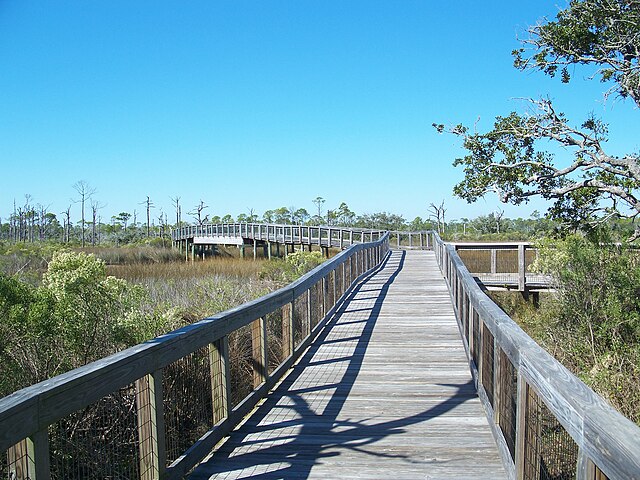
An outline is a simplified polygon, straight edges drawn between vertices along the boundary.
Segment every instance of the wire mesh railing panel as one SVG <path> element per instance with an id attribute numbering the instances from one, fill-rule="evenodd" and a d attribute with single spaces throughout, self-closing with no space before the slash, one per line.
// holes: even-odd
<path id="1" fill-rule="evenodd" d="M 267 341 L 267 352 L 268 366 L 267 370 L 270 375 L 273 372 L 285 358 L 283 346 L 283 310 L 279 308 L 276 310 L 266 315 Z"/>
<path id="2" fill-rule="evenodd" d="M 323 289 L 322 280 L 320 280 L 311 287 L 310 291 L 311 305 L 310 312 L 311 316 L 310 321 L 310 327 L 313 328 L 321 321 L 324 315 L 323 298 Z"/>
<path id="3" fill-rule="evenodd" d="M 467 250 L 460 249 L 456 251 L 470 273 L 491 272 L 491 261 L 490 250 L 481 250 L 479 249 Z"/>
<path id="4" fill-rule="evenodd" d="M 78 480 L 85 479 L 124 480 L 140 477 L 139 460 L 138 425 L 136 407 L 136 390 L 133 384 L 112 393 L 87 407 L 63 418 L 49 427 L 50 470 L 52 480 Z"/>
<path id="5" fill-rule="evenodd" d="M 335 286 L 335 293 L 334 304 L 337 302 L 344 292 L 344 282 L 346 271 L 346 263 L 343 263 L 334 270 L 335 274 L 335 280 L 334 278 Z"/>
<path id="6" fill-rule="evenodd" d="M 248 324 L 234 331 L 229 334 L 229 354 L 230 376 L 230 388 L 231 408 L 235 408 L 253 389 L 253 354 L 252 331 L 252 325 Z"/>
<path id="7" fill-rule="evenodd" d="M 484 283 L 493 284 L 508 283 L 517 283 L 519 269 L 518 250 L 515 248 L 502 248 L 498 247 L 494 249 L 470 249 L 466 250 L 461 248 L 456 251 L 469 271 L 472 275 L 477 277 Z M 528 248 L 525 251 L 525 271 L 528 271 L 530 266 L 535 260 L 537 253 L 534 249 Z"/>
<path id="8" fill-rule="evenodd" d="M 333 270 L 326 275 L 325 280 L 325 312 L 328 312 L 335 304 L 335 278 L 336 270 Z"/>
<path id="9" fill-rule="evenodd" d="M 482 322 L 482 384 L 485 390 L 488 400 L 492 407 L 494 407 L 494 338 L 491 332 L 484 322 Z"/>
<path id="10" fill-rule="evenodd" d="M 512 273 L 518 271 L 518 250 L 498 250 L 496 253 L 496 273 Z"/>
<path id="11" fill-rule="evenodd" d="M 538 250 L 529 248 L 525 250 L 525 271 L 529 271 L 530 266 L 534 263 L 537 257 L 537 251 Z"/>
<path id="12" fill-rule="evenodd" d="M 498 383 L 499 381 L 499 396 L 498 423 L 512 458 L 515 462 L 516 421 L 517 417 L 517 370 L 513 365 L 506 354 L 500 348 L 499 353 L 499 359 L 500 365 Z"/>
<path id="13" fill-rule="evenodd" d="M 465 315 L 462 317 L 463 323 L 462 321 L 463 326 L 464 336 L 466 341 L 466 345 L 469 346 L 469 315 Z"/>
<path id="14" fill-rule="evenodd" d="M 308 333 L 309 329 L 308 292 L 305 291 L 302 295 L 298 296 L 294 301 L 294 344 L 296 347 L 301 344 Z"/>
<path id="15" fill-rule="evenodd" d="M 9 452 L 0 452 L 0 478 L 4 479 L 11 478 L 9 475 Z"/>
<path id="16" fill-rule="evenodd" d="M 532 387 L 528 387 L 527 396 L 527 409 L 525 421 L 524 446 L 524 480 L 571 480 L 576 478 L 578 454 L 578 447 L 571 437 L 554 416 Z"/>
<path id="17" fill-rule="evenodd" d="M 165 367 L 163 374 L 164 413 L 167 462 L 171 463 L 181 455 L 213 426 L 213 409 L 210 358 L 208 347 L 203 347 Z M 233 359 L 231 364 L 233 369 Z"/>

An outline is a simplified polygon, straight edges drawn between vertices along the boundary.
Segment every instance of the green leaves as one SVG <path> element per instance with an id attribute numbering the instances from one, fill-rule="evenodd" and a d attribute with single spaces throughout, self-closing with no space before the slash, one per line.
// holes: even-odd
<path id="1" fill-rule="evenodd" d="M 11 277 L 0 275 L 0 396 L 100 358 L 146 339 L 149 333 L 144 330 L 153 319 L 146 318 L 140 311 L 144 291 L 142 287 L 129 285 L 126 281 L 107 276 L 104 262 L 89 254 L 60 251 L 55 253 L 43 278 L 42 286 L 35 287 Z"/>
<path id="2" fill-rule="evenodd" d="M 454 127 L 450 132 L 463 137 L 463 145 L 470 153 L 454 161 L 453 166 L 463 166 L 465 179 L 454 187 L 454 194 L 472 203 L 489 192 L 496 192 L 503 201 L 518 204 L 527 201 L 530 195 L 529 185 L 550 189 L 554 184 L 544 177 L 553 172 L 552 163 L 553 158 L 550 153 L 535 151 L 535 142 L 538 136 L 535 129 L 536 123 L 530 118 L 514 112 L 505 117 L 497 117 L 493 129 L 485 134 L 468 134 L 468 128 L 461 126 Z"/>
<path id="3" fill-rule="evenodd" d="M 513 51 L 514 66 L 519 69 L 537 69 L 552 77 L 556 75 L 558 68 L 561 68 L 561 81 L 568 84 L 571 79 L 567 65 L 578 64 L 595 66 L 602 82 L 612 81 L 616 83 L 615 89 L 621 97 L 630 96 L 640 107 L 640 85 L 637 81 L 640 69 L 639 61 L 640 43 L 640 1 L 636 0 L 611 1 L 607 0 L 573 0 L 567 9 L 559 11 L 556 20 L 534 26 L 529 29 L 530 38 L 523 43 L 532 47 L 534 52 L 527 56 L 527 51 L 523 48 Z"/>
<path id="4" fill-rule="evenodd" d="M 588 232 L 599 222 L 611 216 L 627 216 L 633 218 L 640 215 L 640 199 L 637 192 L 640 187 L 640 162 L 637 156 L 611 157 L 602 148 L 608 137 L 608 126 L 591 114 L 578 129 L 570 126 L 562 113 L 556 112 L 550 100 L 530 101 L 538 109 L 533 113 L 523 115 L 513 112 L 506 116 L 497 116 L 493 128 L 487 133 L 470 133 L 466 127 L 458 125 L 447 131 L 461 137 L 468 154 L 454 160 L 453 165 L 463 168 L 464 179 L 453 188 L 454 194 L 471 203 L 488 193 L 496 193 L 502 202 L 519 205 L 535 195 L 555 202 L 549 211 L 553 219 L 560 220 L 566 231 L 582 230 Z M 545 148 L 553 144 L 564 148 L 558 152 L 564 156 L 559 159 Z M 439 131 L 445 131 L 439 124 L 433 126 Z M 635 235 L 640 237 L 640 227 Z"/>
<path id="5" fill-rule="evenodd" d="M 626 246 L 613 244 L 606 233 L 601 230 L 593 233 L 591 240 L 580 236 L 570 236 L 562 241 L 547 241 L 539 245 L 539 254 L 535 264 L 536 270 L 550 275 L 554 278 L 557 298 L 541 310 L 541 319 L 546 325 L 542 340 L 567 366 L 571 367 L 587 382 L 623 413 L 636 422 L 640 422 L 640 310 L 640 255 Z"/>

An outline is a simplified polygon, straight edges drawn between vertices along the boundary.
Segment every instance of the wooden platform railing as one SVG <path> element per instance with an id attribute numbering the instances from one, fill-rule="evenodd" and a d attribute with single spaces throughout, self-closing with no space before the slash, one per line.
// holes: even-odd
<path id="1" fill-rule="evenodd" d="M 390 246 L 400 249 L 425 249 L 432 250 L 431 239 L 431 231 L 390 231 Z"/>
<path id="2" fill-rule="evenodd" d="M 275 242 L 285 244 L 300 244 L 324 246 L 330 246 L 338 248 L 343 248 L 357 243 L 372 242 L 385 236 L 386 230 L 377 230 L 357 228 L 347 228 L 335 226 L 319 226 L 249 223 L 232 223 L 230 224 L 207 224 L 182 227 L 172 230 L 172 240 L 176 242 L 198 237 L 202 238 L 209 237 L 238 237 L 261 241 Z"/>
<path id="3" fill-rule="evenodd" d="M 531 242 L 468 242 L 464 243 L 454 242 L 453 246 L 471 274 L 479 280 L 487 288 L 517 289 L 522 292 L 527 292 L 533 290 L 547 289 L 551 287 L 551 282 L 549 276 L 530 272 L 530 267 L 537 257 L 537 250 Z"/>
<path id="4" fill-rule="evenodd" d="M 270 390 L 314 339 L 325 320 L 335 310 L 358 280 L 381 264 L 389 251 L 388 234 L 374 242 L 355 244 L 288 286 L 263 297 L 72 371 L 19 391 L 0 400 L 0 476 L 18 480 L 109 478 L 169 479 L 182 477 L 208 453 L 216 443 L 235 427 Z"/>
<path id="5" fill-rule="evenodd" d="M 483 293 L 456 252 L 454 246 L 445 244 L 434 234 L 435 251 L 442 271 L 448 283 L 474 379 L 511 478 L 524 479 L 640 479 L 640 428 L 612 408 L 600 397 L 533 341 L 523 330 Z"/>

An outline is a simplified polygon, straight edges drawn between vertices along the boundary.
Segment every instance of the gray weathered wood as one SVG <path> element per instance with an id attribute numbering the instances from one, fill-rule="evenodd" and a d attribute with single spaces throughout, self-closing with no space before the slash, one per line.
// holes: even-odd
<path id="1" fill-rule="evenodd" d="M 195 470 L 190 478 L 429 478 L 507 478 L 480 402 L 477 397 L 445 284 L 435 266 L 435 255 L 422 251 L 409 251 L 406 255 L 395 251 L 383 269 L 368 277 L 336 313 L 318 339 L 278 388 L 212 456 Z"/>
<path id="2" fill-rule="evenodd" d="M 165 446 L 162 385 L 162 371 L 160 370 L 143 377 L 136 382 L 136 397 L 141 480 L 158 480 L 163 477 L 166 464 L 166 457 Z"/>
<path id="3" fill-rule="evenodd" d="M 468 293 L 471 303 L 494 336 L 495 344 L 502 350 L 517 369 L 519 385 L 532 386 L 550 411 L 589 460 L 610 479 L 640 478 L 640 428 L 614 410 L 602 399 L 524 333 L 521 328 L 491 301 L 481 290 L 451 245 L 445 245 L 436 237 L 436 251 L 442 265 L 451 264 L 442 271 L 454 286 L 456 278 L 460 278 L 462 287 Z M 521 427 L 518 423 L 517 435 L 522 436 Z M 454 277 L 451 268 L 458 272 Z M 484 405 L 490 411 L 492 406 Z"/>
<path id="4" fill-rule="evenodd" d="M 265 317 L 260 317 L 252 322 L 251 326 L 252 340 L 253 379 L 253 387 L 256 388 L 266 380 L 267 376 L 268 359 L 267 356 L 267 334 Z"/>
<path id="5" fill-rule="evenodd" d="M 213 420 L 214 424 L 218 423 L 227 418 L 231 410 L 230 387 L 230 373 L 229 356 L 228 335 L 211 343 L 209 348 L 210 356 L 211 381 L 213 412 Z"/>

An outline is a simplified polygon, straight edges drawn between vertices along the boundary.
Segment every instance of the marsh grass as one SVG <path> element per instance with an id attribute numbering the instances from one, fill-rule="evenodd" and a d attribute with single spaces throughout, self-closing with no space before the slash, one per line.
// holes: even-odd
<path id="1" fill-rule="evenodd" d="M 106 265 L 122 265 L 145 264 L 158 264 L 172 262 L 176 262 L 184 259 L 182 255 L 178 250 L 167 248 L 148 246 L 125 246 L 121 247 L 87 247 L 80 250 L 86 253 L 93 254 L 97 257 L 105 261 Z"/>
<path id="2" fill-rule="evenodd" d="M 111 264 L 107 266 L 109 274 L 132 282 L 141 283 L 148 278 L 169 281 L 173 280 L 195 278 L 204 278 L 210 276 L 226 276 L 232 278 L 256 278 L 263 267 L 265 260 L 251 260 L 228 257 L 214 257 L 203 260 L 198 260 L 185 262 L 184 259 L 157 263 L 141 263 Z"/>
<path id="3" fill-rule="evenodd" d="M 230 257 L 214 257 L 205 259 L 186 262 L 184 260 L 159 263 L 133 263 L 106 266 L 108 273 L 131 283 L 142 285 L 147 293 L 145 304 L 142 307 L 146 314 L 158 317 L 158 335 L 194 322 L 257 298 L 277 288 L 273 281 L 257 278 L 266 261 L 260 260 L 255 261 Z"/>

